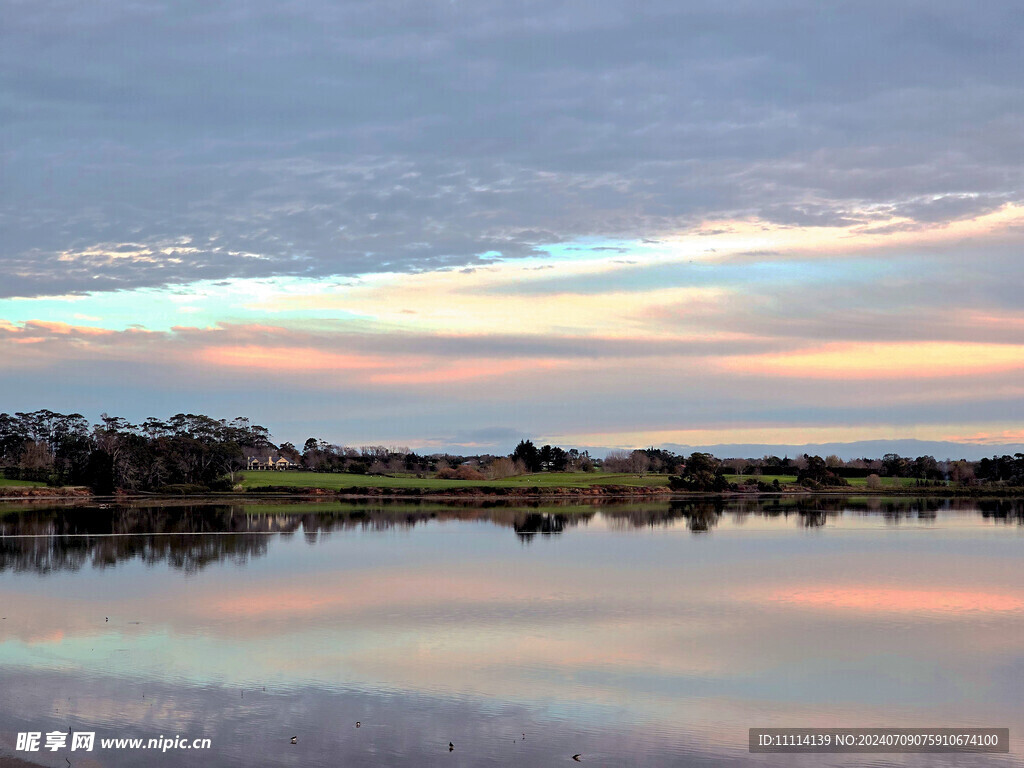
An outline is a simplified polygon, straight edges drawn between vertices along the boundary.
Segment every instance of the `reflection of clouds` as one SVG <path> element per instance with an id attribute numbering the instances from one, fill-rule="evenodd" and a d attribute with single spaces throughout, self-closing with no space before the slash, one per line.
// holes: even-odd
<path id="1" fill-rule="evenodd" d="M 960 618 L 989 613 L 1017 613 L 1024 610 L 1024 599 L 1015 595 L 997 592 L 909 589 L 882 587 L 834 587 L 775 591 L 767 593 L 763 599 L 793 607 L 869 613 L 915 613 L 934 614 L 951 618 Z"/>
<path id="2" fill-rule="evenodd" d="M 213 565 L 182 579 L 164 563 L 34 577 L 16 572 L 6 576 L 0 599 L 9 618 L 1 624 L 0 663 L 5 669 L 93 676 L 98 680 L 249 689 L 266 685 L 295 692 L 310 686 L 332 691 L 385 689 L 403 696 L 429 694 L 443 700 L 490 697 L 527 706 L 618 708 L 663 729 L 685 724 L 714 742 L 715 720 L 743 730 L 759 712 L 782 718 L 807 714 L 809 701 L 843 716 L 886 713 L 886 701 L 899 702 L 907 718 L 970 698 L 973 712 L 994 711 L 1005 696 L 995 684 L 1021 654 L 1019 593 L 1004 586 L 1018 567 L 1007 532 L 977 518 L 977 502 L 967 502 L 975 525 L 900 532 L 879 529 L 880 517 L 839 514 L 846 501 L 822 500 L 839 529 L 810 536 L 796 528 L 795 517 L 813 506 L 810 498 L 779 506 L 790 515 L 760 516 L 751 508 L 751 525 L 736 529 L 727 508 L 723 524 L 701 538 L 677 529 L 693 505 L 623 504 L 589 525 L 548 538 L 544 545 L 522 548 L 511 526 L 529 510 L 496 510 L 495 526 L 478 524 L 480 509 L 454 510 L 468 521 L 394 529 L 339 530 L 311 545 L 300 538 L 273 537 L 263 556 L 239 568 Z M 264 524 L 285 524 L 289 505 L 278 504 Z M 309 522 L 330 530 L 328 505 Z M 947 570 L 949 552 L 957 552 L 958 572 Z M 912 501 L 893 510 L 920 511 Z M 630 533 L 608 523 L 636 525 Z M 866 570 L 874 581 L 861 588 Z"/>
<path id="3" fill-rule="evenodd" d="M 201 596 L 190 605 L 196 612 L 209 618 L 224 617 L 240 620 L 258 619 L 265 616 L 296 618 L 315 616 L 342 616 L 386 604 L 397 610 L 456 602 L 466 605 L 498 603 L 505 604 L 520 602 L 524 593 L 543 588 L 541 578 L 511 584 L 498 575 L 458 568 L 464 574 L 438 573 L 432 568 L 395 573 L 393 569 L 384 569 L 355 574 L 348 573 L 322 574 L 315 591 L 303 586 L 277 588 L 263 584 L 257 589 L 242 585 L 233 593 Z"/>

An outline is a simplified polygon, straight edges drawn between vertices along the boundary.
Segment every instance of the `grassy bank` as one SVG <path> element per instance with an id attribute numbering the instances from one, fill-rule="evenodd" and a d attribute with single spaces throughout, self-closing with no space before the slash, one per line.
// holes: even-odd
<path id="1" fill-rule="evenodd" d="M 19 480 L 13 480 L 2 477 L 0 477 L 0 487 L 41 487 L 45 486 L 45 483 L 33 481 Z"/>
<path id="2" fill-rule="evenodd" d="M 668 487 L 668 475 L 651 474 L 640 476 L 624 473 L 596 472 L 558 472 L 531 474 L 498 480 L 446 480 L 397 474 L 391 476 L 293 471 L 276 472 L 247 472 L 242 475 L 241 484 L 248 491 L 268 487 L 318 488 L 328 490 L 359 488 L 444 490 L 470 488 L 582 488 L 604 485 L 643 487 Z"/>
<path id="3" fill-rule="evenodd" d="M 742 484 L 748 482 L 753 479 L 769 484 L 776 480 L 782 485 L 789 484 L 795 484 L 797 480 L 796 475 L 767 474 L 754 476 L 752 475 L 726 474 L 725 477 L 729 483 Z"/>

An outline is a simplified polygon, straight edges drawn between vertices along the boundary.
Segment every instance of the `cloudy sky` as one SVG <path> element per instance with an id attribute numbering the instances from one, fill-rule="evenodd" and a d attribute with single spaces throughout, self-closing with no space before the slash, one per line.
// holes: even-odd
<path id="1" fill-rule="evenodd" d="M 905 438 L 1024 442 L 1024 12 L 1015 2 L 915 2 L 527 0 L 167 1 L 0 0 L 0 410 L 106 411 L 133 418 L 187 411 L 252 416 L 281 439 L 503 449 L 522 435 L 576 445 L 791 443 Z"/>

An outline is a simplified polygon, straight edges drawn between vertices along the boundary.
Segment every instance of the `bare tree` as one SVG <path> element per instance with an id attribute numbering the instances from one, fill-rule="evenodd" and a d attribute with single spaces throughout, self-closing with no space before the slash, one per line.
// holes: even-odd
<path id="1" fill-rule="evenodd" d="M 48 444 L 40 440 L 30 440 L 25 443 L 19 464 L 22 469 L 34 471 L 49 471 L 53 466 L 54 458 Z"/>
<path id="2" fill-rule="evenodd" d="M 518 474 L 515 462 L 511 459 L 507 457 L 497 458 L 490 466 L 489 471 L 491 479 L 501 479 L 514 476 Z"/>
<path id="3" fill-rule="evenodd" d="M 651 463 L 650 458 L 643 450 L 635 450 L 630 453 L 628 461 L 629 471 L 639 476 L 644 474 L 649 470 Z"/>
<path id="4" fill-rule="evenodd" d="M 949 472 L 950 480 L 957 483 L 970 484 L 974 481 L 975 475 L 973 467 L 966 461 L 962 459 L 949 464 Z"/>
<path id="5" fill-rule="evenodd" d="M 627 472 L 631 471 L 630 458 L 631 460 L 631 453 L 624 450 L 611 450 L 604 459 L 603 467 L 606 471 L 613 472 Z"/>

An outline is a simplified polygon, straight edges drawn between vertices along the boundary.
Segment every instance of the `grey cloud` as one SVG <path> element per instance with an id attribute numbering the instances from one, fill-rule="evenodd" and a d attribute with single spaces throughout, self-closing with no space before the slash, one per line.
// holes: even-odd
<path id="1" fill-rule="evenodd" d="M 321 275 L 470 266 L 488 252 L 515 259 L 540 246 L 583 236 L 649 237 L 713 216 L 754 213 L 781 223 L 842 224 L 860 220 L 864 208 L 926 221 L 973 214 L 1022 197 L 1022 30 L 1015 2 L 933 2 L 828 4 L 810 2 L 626 2 L 622 0 L 354 2 L 116 2 L 83 6 L 41 0 L 7 4 L 0 33 L 1 295 L 30 295 L 274 274 Z M 57 254 L 128 241 L 156 244 L 189 236 L 195 249 L 178 262 L 58 261 Z"/>
<path id="2" fill-rule="evenodd" d="M 953 285 L 926 281 L 910 287 L 896 283 L 871 287 L 866 295 L 863 286 L 834 288 L 819 296 L 809 295 L 809 288 L 782 290 L 768 298 L 742 295 L 722 300 L 715 308 L 664 308 L 656 319 L 670 327 L 685 328 L 700 326 L 770 338 L 773 349 L 798 344 L 805 346 L 835 341 L 879 342 L 937 341 L 944 342 L 1024 344 L 1024 327 L 1017 323 L 1001 324 L 970 319 L 966 316 L 938 306 L 945 302 L 960 309 L 964 306 Z M 983 308 L 974 307 L 981 314 L 987 314 Z"/>

